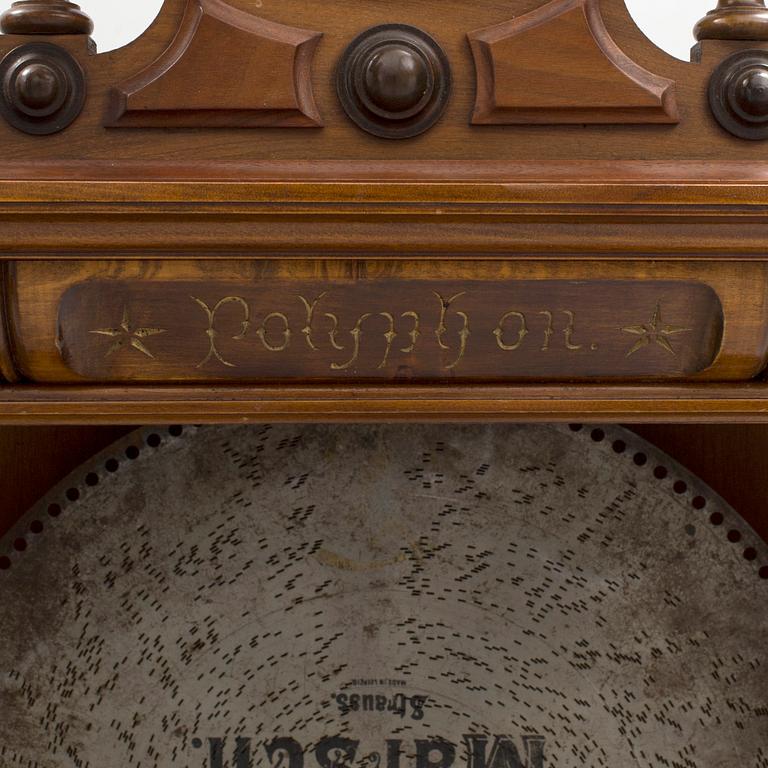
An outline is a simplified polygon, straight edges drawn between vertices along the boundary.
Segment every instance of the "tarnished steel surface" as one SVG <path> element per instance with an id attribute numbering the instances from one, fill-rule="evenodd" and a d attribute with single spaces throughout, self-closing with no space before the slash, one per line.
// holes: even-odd
<path id="1" fill-rule="evenodd" d="M 626 430 L 534 426 L 410 426 L 364 427 L 223 427 L 135 433 L 83 468 L 38 505 L 0 546 L 0 765 L 9 766 L 104 768 L 248 768 L 252 766 L 346 768 L 628 768 L 767 768 L 768 759 L 768 550 L 742 520 L 694 477 Z"/>

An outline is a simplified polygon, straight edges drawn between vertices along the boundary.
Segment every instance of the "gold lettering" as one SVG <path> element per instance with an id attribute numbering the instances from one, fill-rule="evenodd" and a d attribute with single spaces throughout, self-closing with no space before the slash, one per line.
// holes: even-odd
<path id="1" fill-rule="evenodd" d="M 332 323 L 327 335 L 333 349 L 346 354 L 346 361 L 330 363 L 331 370 L 344 371 L 353 368 L 360 361 L 364 323 L 371 317 L 381 317 L 388 323 L 383 333 L 386 345 L 376 370 L 385 369 L 390 362 L 399 333 L 408 336 L 410 343 L 398 350 L 405 355 L 415 353 L 422 337 L 420 312 L 414 310 L 402 312 L 399 317 L 387 311 L 360 314 L 351 330 L 340 328 L 341 321 L 336 314 L 327 311 L 322 314 Z M 441 306 L 435 335 L 439 348 L 448 354 L 444 355 L 444 370 L 455 370 L 467 355 L 472 331 L 469 314 L 455 307 L 466 291 L 446 297 L 433 291 Z M 205 356 L 196 366 L 201 369 L 214 359 L 226 367 L 235 368 L 235 364 L 224 358 L 219 348 L 220 334 L 217 324 L 229 321 L 230 313 L 226 313 L 224 322 L 219 316 L 220 309 L 234 303 L 242 313 L 239 333 L 230 337 L 234 340 L 243 340 L 254 323 L 248 301 L 240 296 L 227 296 L 211 306 L 198 297 L 189 296 L 206 313 L 208 348 Z M 506 352 L 520 350 L 531 331 L 529 324 L 533 312 L 511 310 L 502 315 L 493 331 L 498 348 Z M 547 352 L 553 349 L 553 336 L 562 330 L 565 350 L 578 351 L 586 347 L 575 342 L 576 310 L 557 310 L 543 310 L 536 313 L 546 319 L 541 350 Z M 255 331 L 263 347 L 270 352 L 283 352 L 290 348 L 294 333 L 289 316 L 281 312 L 273 312 L 266 316 Z M 667 337 L 688 332 L 685 328 L 664 325 L 658 306 L 652 320 L 644 326 L 627 327 L 622 330 L 642 337 L 629 352 L 630 357 L 642 346 L 655 342 L 669 351 L 671 347 Z M 323 345 L 320 340 L 326 329 L 316 328 L 321 303 L 329 293 L 324 291 L 314 298 L 296 294 L 305 311 L 305 323 L 301 332 L 310 350 L 319 352 Z M 117 338 L 119 332 L 132 333 L 136 340 L 131 344 L 150 356 L 148 350 L 141 349 L 141 337 L 163 332 L 158 329 L 132 329 L 125 318 L 121 329 L 103 329 L 92 332 Z M 350 335 L 352 344 L 342 345 L 340 335 L 342 330 Z M 398 329 L 399 320 L 410 320 L 410 330 Z M 556 318 L 565 315 L 567 323 L 562 329 Z"/>
<path id="2" fill-rule="evenodd" d="M 564 330 L 566 348 L 572 351 L 576 351 L 582 349 L 582 345 L 576 345 L 572 343 L 572 339 L 575 328 L 575 312 L 568 310 L 563 310 L 563 313 L 569 318 L 569 324 Z"/>
<path id="3" fill-rule="evenodd" d="M 468 338 L 470 336 L 469 319 L 468 315 L 462 311 L 457 312 L 457 314 L 463 321 L 463 325 L 462 329 L 459 333 L 460 343 L 460 350 L 458 356 L 454 362 L 446 366 L 446 370 L 450 370 L 456 368 L 464 357 L 466 351 Z"/>
<path id="4" fill-rule="evenodd" d="M 333 326 L 329 332 L 329 337 L 331 344 L 335 349 L 339 351 L 343 351 L 344 347 L 337 343 L 337 335 L 339 323 L 338 317 L 334 314 L 330 313 L 325 313 L 325 316 L 333 322 Z"/>
<path id="5" fill-rule="evenodd" d="M 541 351 L 548 351 L 550 346 L 550 342 L 551 338 L 554 333 L 553 320 L 553 314 L 549 311 L 543 311 L 538 314 L 545 316 L 547 319 L 547 327 L 545 330 L 545 334 L 544 343 Z"/>
<path id="6" fill-rule="evenodd" d="M 379 314 L 389 322 L 389 331 L 384 334 L 387 344 L 384 356 L 382 361 L 378 367 L 378 369 L 383 369 L 387 364 L 392 345 L 397 335 L 395 331 L 395 321 L 393 316 L 387 312 L 383 312 Z"/>
<path id="7" fill-rule="evenodd" d="M 502 316 L 497 327 L 493 332 L 496 337 L 498 345 L 503 351 L 515 351 L 519 349 L 529 332 L 527 326 L 526 318 L 523 313 L 516 311 L 511 311 Z M 518 318 L 520 326 L 518 332 L 518 338 L 516 342 L 512 344 L 506 344 L 504 341 L 505 328 L 504 328 L 506 321 L 510 318 Z"/>
<path id="8" fill-rule="evenodd" d="M 247 333 L 250 323 L 250 307 L 242 297 L 232 296 L 221 299 L 212 309 L 203 301 L 195 296 L 190 297 L 204 310 L 208 320 L 208 327 L 205 332 L 209 340 L 209 350 L 204 359 L 196 367 L 201 368 L 205 365 L 214 357 L 226 367 L 237 367 L 226 360 L 220 355 L 216 345 L 216 340 L 218 333 L 215 327 L 216 314 L 222 307 L 230 303 L 236 303 L 243 309 L 244 317 L 240 333 L 232 337 L 233 340 L 242 340 Z"/>
<path id="9" fill-rule="evenodd" d="M 360 338 L 362 334 L 361 324 L 371 316 L 369 312 L 359 317 L 356 324 L 350 333 L 353 338 L 353 356 L 345 363 L 343 364 L 331 363 L 331 370 L 345 370 L 349 368 L 354 364 L 358 357 L 360 348 Z M 334 329 L 334 339 L 335 337 L 335 327 Z"/>
<path id="10" fill-rule="evenodd" d="M 328 293 L 324 292 L 310 303 L 303 295 L 298 297 L 305 307 L 306 313 L 306 325 L 302 330 L 308 345 L 314 352 L 319 348 L 315 346 L 312 337 L 312 329 L 315 311 L 318 304 Z"/>
<path id="11" fill-rule="evenodd" d="M 451 349 L 443 342 L 443 338 L 448 329 L 446 325 L 447 314 L 453 302 L 465 295 L 465 292 L 460 293 L 453 296 L 447 300 L 440 294 L 433 291 L 434 294 L 440 302 L 441 306 L 440 318 L 438 326 L 436 330 L 436 335 L 440 348 L 447 351 Z"/>
<path id="12" fill-rule="evenodd" d="M 413 353 L 415 351 L 420 334 L 420 317 L 417 312 L 413 311 L 403 312 L 401 316 L 403 318 L 412 318 L 414 322 L 412 330 L 408 333 L 411 339 L 411 344 L 407 347 L 401 349 L 400 351 L 407 354 Z"/>
<path id="13" fill-rule="evenodd" d="M 291 335 L 290 324 L 287 316 L 282 313 L 274 312 L 265 317 L 261 327 L 257 330 L 257 334 L 266 349 L 271 352 L 281 352 L 287 350 L 290 345 Z M 267 324 L 274 319 L 278 319 L 282 321 L 285 327 L 283 331 L 283 344 L 280 346 L 275 346 L 270 344 L 267 338 Z"/>
<path id="14" fill-rule="evenodd" d="M 459 293 L 446 300 L 440 293 L 433 292 L 440 302 L 441 306 L 440 318 L 438 326 L 436 330 L 436 335 L 440 348 L 447 351 L 452 349 L 444 343 L 443 339 L 448 330 L 446 323 L 447 315 L 450 308 L 455 301 L 464 296 L 466 292 Z M 467 314 L 461 311 L 455 312 L 463 321 L 463 327 L 459 333 L 460 345 L 458 356 L 450 365 L 445 366 L 446 371 L 456 368 L 463 358 L 466 352 L 468 339 L 471 333 L 469 325 L 469 318 Z"/>

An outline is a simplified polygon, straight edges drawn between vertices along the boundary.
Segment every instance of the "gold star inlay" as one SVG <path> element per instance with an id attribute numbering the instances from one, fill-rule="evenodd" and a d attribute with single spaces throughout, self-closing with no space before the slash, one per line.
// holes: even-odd
<path id="1" fill-rule="evenodd" d="M 109 356 L 121 349 L 127 344 L 150 358 L 155 359 L 153 355 L 141 340 L 148 337 L 166 333 L 165 329 L 153 328 L 133 328 L 130 321 L 127 306 L 123 312 L 122 320 L 118 328 L 110 328 L 91 330 L 92 334 L 107 336 L 115 340 L 108 350 L 105 356 Z"/>
<path id="2" fill-rule="evenodd" d="M 657 303 L 655 310 L 649 322 L 641 325 L 622 328 L 623 332 L 640 337 L 628 352 L 627 357 L 631 356 L 640 350 L 654 343 L 672 355 L 677 354 L 669 339 L 674 336 L 685 333 L 691 332 L 692 329 L 665 324 L 662 319 L 661 304 Z"/>

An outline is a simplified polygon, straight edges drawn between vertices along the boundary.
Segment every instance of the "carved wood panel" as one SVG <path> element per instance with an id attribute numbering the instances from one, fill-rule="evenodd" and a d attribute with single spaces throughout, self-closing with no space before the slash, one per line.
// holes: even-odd
<path id="1" fill-rule="evenodd" d="M 65 292 L 59 310 L 57 345 L 68 368 L 80 376 L 94 381 L 125 380 L 382 380 L 399 381 L 548 379 L 553 378 L 686 378 L 710 368 L 721 349 L 723 313 L 716 293 L 703 284 L 648 281 L 641 284 L 611 280 L 461 281 L 379 279 L 288 281 L 268 278 L 256 281 L 86 281 Z"/>
<path id="2" fill-rule="evenodd" d="M 318 127 L 323 124 L 312 93 L 311 71 L 312 59 L 321 34 L 272 22 L 236 8 L 222 0 L 189 0 L 181 25 L 171 45 L 149 67 L 113 89 L 107 125 L 113 127 L 305 127 Z"/>
<path id="3" fill-rule="evenodd" d="M 157 20 L 142 38 L 122 49 L 94 56 L 79 35 L 56 42 L 76 56 L 87 75 L 88 97 L 82 115 L 65 131 L 35 144 L 0 121 L 0 137 L 14 144 L 14 160 L 88 161 L 83 173 L 96 172 L 100 162 L 113 171 L 129 161 L 200 162 L 269 163 L 341 160 L 378 164 L 371 177 L 392 161 L 408 164 L 414 172 L 431 161 L 457 160 L 502 162 L 609 159 L 749 159 L 749 150 L 730 141 L 709 114 L 700 94 L 716 61 L 690 65 L 674 60 L 652 47 L 632 23 L 622 0 L 606 0 L 555 7 L 553 18 L 499 44 L 513 45 L 520 66 L 511 61 L 502 79 L 487 76 L 487 56 L 474 57 L 467 36 L 475 30 L 504 30 L 508 24 L 539 17 L 548 5 L 537 0 L 516 0 L 502 5 L 485 0 L 470 6 L 457 0 L 381 3 L 341 0 L 332 7 L 292 0 L 258 6 L 243 0 L 167 0 Z M 416 26 L 435 38 L 446 53 L 453 77 L 448 108 L 436 126 L 421 136 L 398 142 L 375 140 L 358 129 L 343 111 L 334 81 L 344 51 L 360 32 L 386 22 Z M 475 120 L 518 123 L 514 125 L 473 125 L 477 92 L 488 106 L 487 93 L 497 88 L 504 119 L 476 114 Z M 551 140 L 544 141 L 540 126 L 528 123 L 564 123 Z M 286 130 L 260 131 L 258 141 L 244 127 L 280 126 Z M 1 41 L 10 50 L 26 38 L 9 35 Z M 134 130 L 103 130 L 105 125 L 133 126 Z M 289 126 L 321 126 L 318 130 L 294 131 Z M 160 140 L 153 126 L 168 128 Z M 284 171 L 275 167 L 274 178 L 286 177 Z M 599 123 L 621 126 L 608 132 Z"/>
<path id="4" fill-rule="evenodd" d="M 764 367 L 768 344 L 760 329 L 766 313 L 763 265 L 753 265 L 734 283 L 719 266 L 699 264 L 699 280 L 688 279 L 684 265 L 631 263 L 553 264 L 530 262 L 524 275 L 513 262 L 391 263 L 384 261 L 223 261 L 87 262 L 52 265 L 31 262 L 16 264 L 11 285 L 9 326 L 18 374 L 34 382 L 185 382 L 385 383 L 655 380 L 746 380 Z"/>
<path id="5" fill-rule="evenodd" d="M 603 21 L 599 0 L 553 0 L 535 11 L 501 24 L 471 33 L 469 37 L 477 69 L 477 98 L 472 123 L 477 124 L 578 123 L 678 123 L 679 118 L 674 81 L 650 73 L 628 57 L 611 38 Z"/>

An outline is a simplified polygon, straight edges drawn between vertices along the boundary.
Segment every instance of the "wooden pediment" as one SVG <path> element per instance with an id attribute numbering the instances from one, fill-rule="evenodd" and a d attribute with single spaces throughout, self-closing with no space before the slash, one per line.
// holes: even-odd
<path id="1" fill-rule="evenodd" d="M 238 9 L 220 0 L 189 0 L 179 31 L 168 49 L 146 69 L 113 89 L 108 127 L 319 127 L 322 122 L 313 97 L 310 76 L 311 60 L 321 34 L 272 22 Z"/>
<path id="2" fill-rule="evenodd" d="M 626 56 L 610 36 L 605 26 L 597 0 L 554 0 L 538 9 L 515 19 L 471 33 L 469 37 L 476 64 L 478 77 L 477 98 L 473 118 L 473 124 L 639 123 L 678 123 L 679 119 L 674 82 L 650 73 Z"/>

